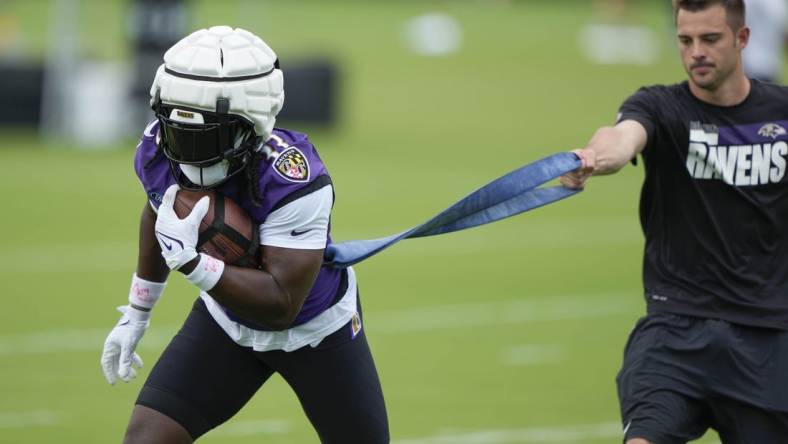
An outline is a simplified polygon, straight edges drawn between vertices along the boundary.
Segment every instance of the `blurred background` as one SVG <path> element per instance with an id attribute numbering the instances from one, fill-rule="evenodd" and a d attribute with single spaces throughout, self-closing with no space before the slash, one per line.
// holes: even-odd
<path id="1" fill-rule="evenodd" d="M 278 125 L 307 132 L 331 171 L 337 196 L 332 224 L 335 241 L 382 236 L 414 226 L 488 181 L 545 155 L 582 146 L 597 127 L 613 123 L 619 104 L 641 85 L 678 82 L 685 78 L 675 49 L 670 1 L 572 0 L 359 1 L 151 0 L 3 0 L 0 4 L 0 180 L 3 208 L 0 233 L 0 443 L 120 442 L 141 381 L 109 387 L 98 366 L 103 339 L 117 320 L 116 306 L 124 304 L 135 263 L 139 212 L 147 200 L 131 168 L 135 145 L 148 119 L 147 91 L 165 49 L 192 30 L 219 24 L 245 28 L 261 36 L 278 54 L 285 74 L 286 102 Z M 440 237 L 407 241 L 356 266 L 365 310 L 364 322 L 386 394 L 394 444 L 619 443 L 621 432 L 614 381 L 628 332 L 644 311 L 640 273 L 642 241 L 637 212 L 642 166 L 592 181 L 587 190 L 576 197 L 492 225 Z M 239 415 L 201 440 L 207 443 L 317 443 L 317 438 L 287 385 L 275 376 Z M 143 379 L 188 312 L 197 291 L 174 275 L 138 350 L 146 363 Z M 766 55 L 755 58 L 752 74 L 784 83 L 784 20 L 774 13 L 785 1 L 763 6 L 763 20 L 776 22 L 753 28 L 753 38 L 764 37 Z M 761 7 L 750 0 L 753 21 Z M 718 442 L 710 433 L 699 442 Z"/>

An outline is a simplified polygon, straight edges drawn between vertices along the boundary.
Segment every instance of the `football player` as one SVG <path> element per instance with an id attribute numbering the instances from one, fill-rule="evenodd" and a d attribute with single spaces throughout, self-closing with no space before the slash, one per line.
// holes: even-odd
<path id="1" fill-rule="evenodd" d="M 136 151 L 134 166 L 147 198 L 141 214 L 138 263 L 131 284 L 128 304 L 119 308 L 123 315 L 105 341 L 101 363 L 108 382 L 129 381 L 143 362 L 134 350 L 149 324 L 152 309 L 161 296 L 171 270 L 178 271 L 201 292 L 183 326 L 160 357 L 139 393 L 125 436 L 125 443 L 190 443 L 235 415 L 276 371 L 294 390 L 323 443 L 383 443 L 389 440 L 387 416 L 379 379 L 362 327 L 356 277 L 352 268 L 338 269 L 323 267 L 323 250 L 330 240 L 329 223 L 334 196 L 331 179 L 317 152 L 304 133 L 273 127 L 284 101 L 283 78 L 275 52 L 257 36 L 245 30 L 217 26 L 188 35 L 167 51 L 151 88 L 151 103 L 156 119 L 146 127 Z M 231 265 L 196 250 L 199 223 L 208 210 L 208 197 L 203 197 L 183 220 L 172 211 L 177 189 L 213 190 L 237 202 L 259 226 L 259 269 Z"/>

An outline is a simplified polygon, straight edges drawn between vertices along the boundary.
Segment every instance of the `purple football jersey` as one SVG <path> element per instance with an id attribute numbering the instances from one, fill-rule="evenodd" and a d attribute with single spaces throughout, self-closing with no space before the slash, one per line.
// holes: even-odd
<path id="1" fill-rule="evenodd" d="M 265 143 L 279 155 L 264 160 L 260 163 L 258 185 L 263 198 L 260 206 L 254 205 L 246 191 L 239 188 L 242 173 L 216 188 L 216 191 L 233 200 L 248 212 L 255 224 L 261 225 L 272 211 L 331 183 L 327 170 L 314 147 L 305 134 L 283 129 L 275 128 L 272 137 Z M 163 152 L 157 150 L 158 121 L 154 121 L 147 126 L 135 153 L 134 166 L 149 201 L 157 209 L 166 189 L 176 182 L 171 172 L 169 162 Z M 332 305 L 337 297 L 343 271 L 338 269 L 323 267 L 292 326 L 303 324 L 321 313 Z M 230 318 L 249 327 L 261 330 L 269 330 L 265 327 L 237 317 L 225 309 Z M 330 226 L 327 241 L 330 242 Z"/>

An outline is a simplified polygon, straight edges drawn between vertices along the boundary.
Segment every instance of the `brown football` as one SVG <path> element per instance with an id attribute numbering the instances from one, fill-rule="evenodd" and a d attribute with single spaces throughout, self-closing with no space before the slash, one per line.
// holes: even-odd
<path id="1" fill-rule="evenodd" d="M 213 191 L 200 191 L 178 190 L 173 207 L 176 214 L 181 218 L 186 217 L 200 198 L 207 195 L 211 199 L 207 214 L 200 223 L 197 250 L 203 252 L 223 261 L 228 264 L 255 268 L 259 267 L 258 257 L 259 235 L 258 227 L 251 219 L 247 212 L 231 199 Z"/>

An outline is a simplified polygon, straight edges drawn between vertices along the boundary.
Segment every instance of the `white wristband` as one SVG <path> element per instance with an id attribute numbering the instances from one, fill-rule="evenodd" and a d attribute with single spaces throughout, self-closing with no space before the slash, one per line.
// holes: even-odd
<path id="1" fill-rule="evenodd" d="M 204 253 L 199 253 L 200 257 L 200 261 L 191 273 L 185 276 L 188 282 L 192 283 L 203 291 L 208 292 L 217 284 L 224 270 L 225 266 L 224 262 Z"/>
<path id="2" fill-rule="evenodd" d="M 135 307 L 150 310 L 156 303 L 161 296 L 166 286 L 166 282 L 159 283 L 145 280 L 140 278 L 134 272 L 132 279 L 131 286 L 128 299 L 130 304 Z"/>

